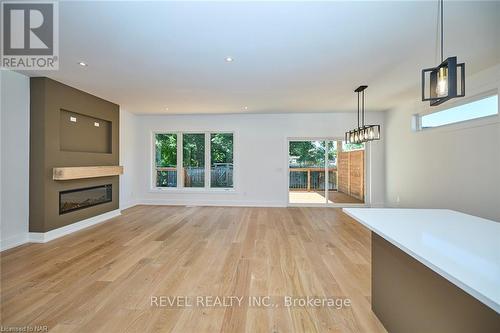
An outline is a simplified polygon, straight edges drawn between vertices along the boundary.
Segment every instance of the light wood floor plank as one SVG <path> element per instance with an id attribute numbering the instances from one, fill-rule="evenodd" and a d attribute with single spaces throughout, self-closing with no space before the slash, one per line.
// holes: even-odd
<path id="1" fill-rule="evenodd" d="M 3 252 L 0 256 L 1 271 L 0 320 L 3 326 L 47 325 L 51 332 L 298 332 L 386 332 L 371 310 L 370 297 L 370 236 L 368 231 L 337 209 L 329 208 L 260 208 L 226 207 L 136 206 L 108 222 L 44 244 L 30 244 Z M 325 306 L 284 306 L 284 296 L 349 299 L 352 304 L 341 309 Z M 226 297 L 231 296 L 243 297 L 241 305 L 206 307 L 195 304 L 198 296 Z M 161 296 L 187 296 L 192 306 L 151 306 L 152 298 Z M 249 305 L 250 297 L 270 296 L 272 307 Z"/>

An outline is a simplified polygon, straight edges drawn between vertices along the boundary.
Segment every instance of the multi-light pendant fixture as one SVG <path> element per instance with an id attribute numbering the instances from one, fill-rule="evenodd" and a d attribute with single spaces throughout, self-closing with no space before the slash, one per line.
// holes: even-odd
<path id="1" fill-rule="evenodd" d="M 422 101 L 429 101 L 431 106 L 436 106 L 453 98 L 465 96 L 465 63 L 457 64 L 457 56 L 451 57 L 444 60 L 443 53 L 444 36 L 443 21 L 444 0 L 439 0 L 440 8 L 440 30 L 441 36 L 440 40 L 441 54 L 441 64 L 436 67 L 422 70 Z M 429 89 L 428 93 L 425 92 Z"/>
<path id="2" fill-rule="evenodd" d="M 369 86 L 363 85 L 354 90 L 357 94 L 358 101 L 357 118 L 357 128 L 354 129 L 345 133 L 345 141 L 348 143 L 354 143 L 358 144 L 370 141 L 379 140 L 380 138 L 380 125 L 365 125 L 364 121 L 365 119 L 365 111 L 364 106 L 365 102 L 364 93 L 365 89 Z M 361 93 L 362 106 L 360 111 L 360 95 Z M 361 124 L 360 121 L 360 115 L 361 117 Z"/>

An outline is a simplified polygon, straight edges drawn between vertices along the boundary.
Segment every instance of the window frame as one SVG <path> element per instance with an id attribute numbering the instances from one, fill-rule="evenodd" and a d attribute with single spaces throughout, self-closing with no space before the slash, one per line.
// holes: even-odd
<path id="1" fill-rule="evenodd" d="M 192 130 L 186 131 L 170 130 L 155 130 L 151 132 L 151 159 L 150 163 L 151 167 L 150 192 L 194 193 L 236 193 L 238 180 L 237 179 L 238 170 L 237 155 L 237 134 L 231 130 Z M 211 181 L 211 135 L 216 133 L 233 134 L 233 187 L 225 187 L 211 188 Z M 184 187 L 184 173 L 182 172 L 183 164 L 183 134 L 204 134 L 205 144 L 205 163 L 204 167 L 205 175 L 205 182 L 204 187 Z M 177 187 L 160 187 L 156 186 L 156 179 L 157 175 L 156 168 L 156 134 L 173 134 L 177 135 Z"/>
<path id="2" fill-rule="evenodd" d="M 430 108 L 420 113 L 414 115 L 414 125 L 412 125 L 414 131 L 419 132 L 437 131 L 449 129 L 454 130 L 487 125 L 500 122 L 500 96 L 498 88 L 474 95 L 470 97 L 458 100 L 453 103 L 446 104 L 437 108 Z M 483 116 L 476 118 L 459 121 L 432 127 L 422 127 L 422 118 L 425 116 L 445 111 L 451 109 L 469 104 L 491 97 L 495 96 L 496 94 L 498 102 L 497 109 L 497 113 L 492 115 Z"/>

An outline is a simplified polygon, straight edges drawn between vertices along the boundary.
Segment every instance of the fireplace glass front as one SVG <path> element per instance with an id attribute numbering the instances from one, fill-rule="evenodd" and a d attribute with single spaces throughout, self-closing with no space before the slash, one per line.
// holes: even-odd
<path id="1" fill-rule="evenodd" d="M 77 189 L 59 192 L 59 214 L 64 214 L 73 211 L 97 205 L 113 201 L 112 200 L 112 187 L 111 183 L 106 185 L 99 186 Z"/>

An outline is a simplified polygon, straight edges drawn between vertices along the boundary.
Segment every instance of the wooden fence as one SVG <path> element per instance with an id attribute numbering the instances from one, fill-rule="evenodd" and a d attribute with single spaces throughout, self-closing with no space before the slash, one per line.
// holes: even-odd
<path id="1" fill-rule="evenodd" d="M 357 151 L 343 152 L 339 152 L 337 157 L 338 169 L 338 190 L 353 197 L 362 201 L 364 200 L 364 169 L 364 150 L 355 150 Z"/>

